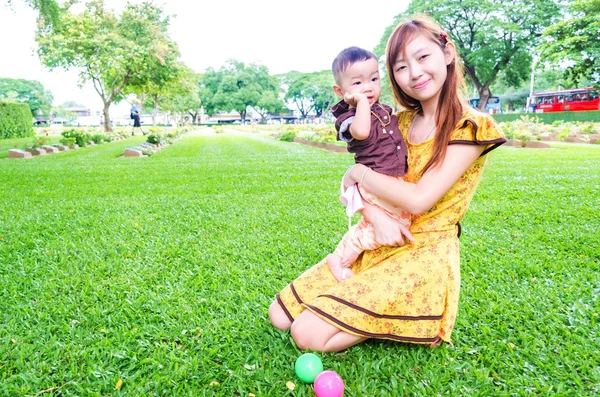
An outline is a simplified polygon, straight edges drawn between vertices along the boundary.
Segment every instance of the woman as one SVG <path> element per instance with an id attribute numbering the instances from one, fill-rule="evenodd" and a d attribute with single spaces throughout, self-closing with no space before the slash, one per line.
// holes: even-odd
<path id="1" fill-rule="evenodd" d="M 450 339 L 457 313 L 460 285 L 459 221 L 463 218 L 481 177 L 487 153 L 506 141 L 498 126 L 489 115 L 475 111 L 465 104 L 459 91 L 463 77 L 455 47 L 446 34 L 433 20 L 424 16 L 416 16 L 396 26 L 386 47 L 387 68 L 396 101 L 406 110 L 398 113 L 399 127 L 408 146 L 408 171 L 403 180 L 394 179 L 357 164 L 346 173 L 344 180 L 346 187 L 356 183 L 383 200 L 390 208 L 399 207 L 413 214 L 410 233 L 378 208 L 366 205 L 362 215 L 374 224 L 377 241 L 385 246 L 373 251 L 366 251 L 352 266 L 353 277 L 340 282 L 333 276 L 324 259 L 304 273 L 279 293 L 269 309 L 270 320 L 275 327 L 282 330 L 290 329 L 298 348 L 322 351 L 340 351 L 370 338 L 377 338 L 435 345 Z M 414 235 L 414 240 L 404 245 L 403 235 Z"/>

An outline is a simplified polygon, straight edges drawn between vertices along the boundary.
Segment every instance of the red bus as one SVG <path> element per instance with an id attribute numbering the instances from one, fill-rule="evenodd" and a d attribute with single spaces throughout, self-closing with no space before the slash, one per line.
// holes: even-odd
<path id="1" fill-rule="evenodd" d="M 579 111 L 589 111 L 600 110 L 600 100 L 599 96 L 600 92 L 596 89 L 592 87 L 585 88 L 535 93 L 531 96 L 530 100 L 529 111 L 537 113 L 554 112 Z"/>

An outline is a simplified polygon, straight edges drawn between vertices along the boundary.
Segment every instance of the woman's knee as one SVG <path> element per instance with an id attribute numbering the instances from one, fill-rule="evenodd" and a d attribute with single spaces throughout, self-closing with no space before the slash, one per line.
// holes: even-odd
<path id="1" fill-rule="evenodd" d="M 283 331 L 290 329 L 292 323 L 278 302 L 276 300 L 273 301 L 268 310 L 269 317 L 272 325 L 276 328 Z"/>
<path id="2" fill-rule="evenodd" d="M 304 322 L 299 322 L 297 321 L 291 324 L 290 333 L 298 349 L 303 350 L 311 349 L 312 350 L 319 350 L 315 344 L 314 338 L 311 337 L 310 330 L 306 327 Z"/>

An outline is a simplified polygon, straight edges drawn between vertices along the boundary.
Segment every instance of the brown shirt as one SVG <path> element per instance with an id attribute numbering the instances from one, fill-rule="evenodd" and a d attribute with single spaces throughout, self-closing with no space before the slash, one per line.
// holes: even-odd
<path id="1" fill-rule="evenodd" d="M 377 102 L 371 106 L 371 126 L 369 137 L 364 140 L 354 139 L 350 133 L 349 128 L 356 112 L 356 108 L 351 108 L 346 102 L 341 101 L 332 108 L 332 113 L 336 120 L 337 139 L 346 142 L 348 151 L 354 154 L 356 163 L 362 164 L 377 172 L 391 176 L 403 176 L 407 171 L 407 147 L 398 126 L 398 120 L 396 115 L 392 113 L 391 107 Z"/>

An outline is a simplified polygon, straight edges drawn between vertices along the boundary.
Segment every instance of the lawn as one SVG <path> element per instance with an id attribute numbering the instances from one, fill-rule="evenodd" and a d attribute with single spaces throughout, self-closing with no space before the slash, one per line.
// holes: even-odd
<path id="1" fill-rule="evenodd" d="M 191 133 L 147 159 L 118 157 L 140 137 L 27 160 L 5 159 L 14 141 L 0 141 L 0 365 L 0 395 L 15 396 L 175 395 L 180 396 L 312 396 L 311 388 L 296 378 L 292 367 L 299 354 L 288 334 L 270 327 L 266 310 L 277 291 L 332 250 L 345 230 L 344 210 L 337 198 L 340 178 L 353 157 L 248 133 Z M 546 150 L 502 148 L 492 152 L 481 185 L 462 224 L 462 289 L 459 316 L 451 344 L 436 348 L 373 340 L 338 354 L 321 354 L 325 368 L 337 371 L 346 380 L 347 396 L 465 396 L 594 395 L 600 392 L 600 145 L 562 145 Z M 295 383 L 295 391 L 285 386 L 288 381 Z"/>

